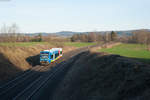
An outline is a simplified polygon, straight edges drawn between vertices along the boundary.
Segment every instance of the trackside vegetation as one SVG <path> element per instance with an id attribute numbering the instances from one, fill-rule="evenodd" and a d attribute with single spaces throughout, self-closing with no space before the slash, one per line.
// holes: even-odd
<path id="1" fill-rule="evenodd" d="M 64 43 L 67 47 L 68 46 L 81 47 L 83 47 L 92 45 L 96 45 L 98 43 L 94 42 L 66 42 Z"/>
<path id="2" fill-rule="evenodd" d="M 93 45 L 96 43 L 78 43 L 60 42 L 4 42 L 0 42 L 0 76 L 0 82 L 3 81 L 7 80 L 12 77 L 16 75 L 17 73 L 22 72 L 29 69 L 29 68 L 33 68 L 32 67 L 40 64 L 39 61 L 40 61 L 39 56 L 40 51 L 52 48 L 59 47 L 63 48 L 64 53 L 75 49 L 79 47 L 87 46 L 89 45 Z"/>
<path id="3" fill-rule="evenodd" d="M 117 54 L 123 56 L 134 58 L 141 61 L 148 63 L 150 63 L 150 52 L 148 49 L 147 51 L 147 46 L 143 44 L 120 44 L 120 45 L 112 47 L 113 48 L 104 48 L 98 51 L 103 52 L 105 52 L 113 54 Z"/>
<path id="4" fill-rule="evenodd" d="M 6 42 L 2 43 L 1 41 L 0 46 L 14 46 L 25 47 L 39 45 L 56 45 L 60 44 L 66 46 L 80 47 L 88 46 L 92 45 L 96 45 L 96 43 L 88 42 L 63 42 L 65 43 L 61 42 L 53 43 L 55 42 L 51 43 L 53 42 Z"/>
<path id="5" fill-rule="evenodd" d="M 49 44 L 47 42 L 17 42 L 15 43 L 15 42 L 6 42 L 6 43 L 4 42 L 4 43 L 2 42 L 0 43 L 0 46 L 21 46 L 21 47 L 24 47 L 25 46 L 26 47 L 26 46 L 33 46 L 34 45 L 40 44 L 41 45 Z M 49 43 L 50 44 L 50 43 Z"/>

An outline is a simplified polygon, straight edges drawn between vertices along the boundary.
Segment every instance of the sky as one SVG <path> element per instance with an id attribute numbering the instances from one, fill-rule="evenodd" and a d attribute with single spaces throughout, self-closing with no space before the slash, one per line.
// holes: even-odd
<path id="1" fill-rule="evenodd" d="M 29 33 L 38 32 L 49 32 L 70 31 L 82 32 L 91 31 L 99 31 L 122 30 L 143 29 L 150 29 L 150 0 L 0 0 L 0 27 L 1 27 L 5 24 L 9 26 L 10 25 L 14 23 L 16 23 L 18 26 L 21 32 Z"/>

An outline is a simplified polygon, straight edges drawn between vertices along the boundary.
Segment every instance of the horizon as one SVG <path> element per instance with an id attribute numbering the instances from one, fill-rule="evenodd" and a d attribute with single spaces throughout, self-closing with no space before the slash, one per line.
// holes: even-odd
<path id="1" fill-rule="evenodd" d="M 18 32 L 22 34 L 22 33 L 25 34 L 33 34 L 40 33 L 53 34 L 61 32 L 69 32 L 80 33 L 93 32 L 111 32 L 112 31 L 117 32 L 122 31 L 120 32 L 129 31 L 133 31 L 146 30 L 150 31 L 150 29 L 132 29 L 128 30 L 111 30 L 97 31 L 85 31 L 81 32 L 77 31 L 69 31 L 65 30 L 67 31 L 61 30 L 63 31 L 50 32 Z M 0 31 L 0 34 L 4 34 L 5 33 L 1 33 Z"/>
<path id="2" fill-rule="evenodd" d="M 3 1 L 0 1 L 1 10 L 0 8 L 1 13 L 0 20 L 0 28 L 5 24 L 9 26 L 10 25 L 14 23 L 15 23 L 19 26 L 21 34 L 22 33 L 37 33 L 41 32 L 50 33 L 54 33 L 64 31 L 80 32 L 105 31 L 124 31 L 129 30 L 146 29 L 150 29 L 150 19 L 149 21 L 150 15 L 149 11 L 150 7 L 150 1 L 148 0 L 128 0 L 124 1 L 116 0 L 83 0 L 82 1 L 76 0 L 71 0 L 73 1 L 68 0 L 58 1 L 59 0 L 51 1 L 46 0 L 44 1 L 38 1 L 34 0 L 30 1 L 28 0 L 24 1 L 14 0 L 1 0 Z"/>
<path id="3" fill-rule="evenodd" d="M 55 33 L 59 33 L 59 32 L 75 32 L 75 33 L 85 33 L 85 32 L 111 32 L 111 31 L 115 31 L 116 33 L 117 31 L 136 31 L 136 30 L 150 30 L 150 29 L 130 29 L 130 30 L 104 30 L 104 31 L 82 31 L 82 32 L 79 32 L 79 31 L 68 31 L 66 30 L 66 31 L 62 30 L 62 31 L 56 31 L 56 32 L 31 32 L 29 34 L 31 33 L 32 35 L 33 33 L 48 33 L 48 34 L 50 33 L 50 34 L 53 34 L 53 33 L 55 34 Z M 25 34 L 26 34 L 26 33 Z M 27 33 L 28 34 L 28 33 Z"/>

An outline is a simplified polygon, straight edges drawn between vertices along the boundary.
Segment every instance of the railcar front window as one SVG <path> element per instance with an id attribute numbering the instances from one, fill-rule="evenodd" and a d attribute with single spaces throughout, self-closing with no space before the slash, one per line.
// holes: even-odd
<path id="1" fill-rule="evenodd" d="M 41 58 L 44 59 L 48 59 L 48 54 L 41 54 Z"/>

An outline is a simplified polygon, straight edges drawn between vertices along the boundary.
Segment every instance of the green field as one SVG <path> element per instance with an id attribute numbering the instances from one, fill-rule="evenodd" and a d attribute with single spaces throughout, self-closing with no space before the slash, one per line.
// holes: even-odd
<path id="1" fill-rule="evenodd" d="M 24 46 L 22 47 L 27 46 L 29 46 L 40 45 L 38 44 L 43 45 L 58 45 L 59 43 L 58 41 L 57 44 L 48 42 L 15 42 L 17 43 L 13 42 L 8 42 L 10 43 L 0 43 L 0 46 Z M 95 45 L 97 43 L 91 43 L 77 42 L 66 42 L 64 43 L 60 42 L 60 44 L 67 46 L 81 47 L 92 45 Z"/>
<path id="2" fill-rule="evenodd" d="M 68 46 L 81 47 L 89 46 L 92 45 L 96 45 L 98 43 L 91 43 L 79 42 L 65 42 L 64 44 Z"/>
<path id="3" fill-rule="evenodd" d="M 44 45 L 49 43 L 46 42 L 21 42 L 13 43 L 15 42 L 10 42 L 8 43 L 0 43 L 0 46 L 31 46 L 39 44 Z"/>
<path id="4" fill-rule="evenodd" d="M 105 52 L 113 54 L 119 54 L 119 55 L 128 57 L 135 58 L 141 61 L 145 62 L 150 63 L 150 51 L 148 51 L 146 45 L 136 44 L 120 44 L 120 45 L 112 47 L 113 48 L 104 48 L 98 51 L 103 52 Z"/>

